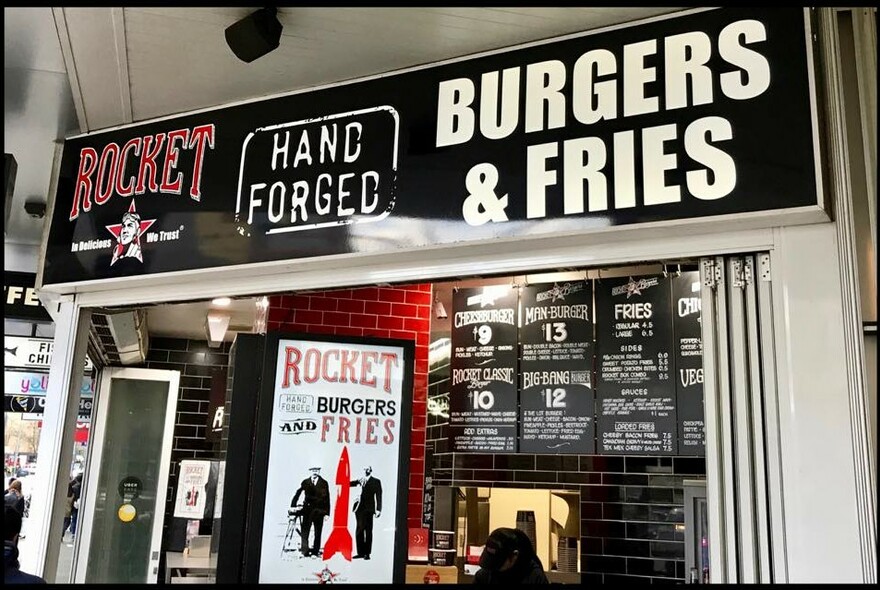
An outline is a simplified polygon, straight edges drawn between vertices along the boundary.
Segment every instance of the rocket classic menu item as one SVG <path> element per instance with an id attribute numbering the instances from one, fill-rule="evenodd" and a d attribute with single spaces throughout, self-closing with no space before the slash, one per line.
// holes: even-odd
<path id="1" fill-rule="evenodd" d="M 672 322 L 670 316 L 670 287 L 668 279 L 654 276 L 620 279 L 602 280 L 596 283 L 597 329 L 597 403 L 599 453 L 616 454 L 675 454 L 677 450 L 676 437 L 677 432 L 675 394 L 670 366 L 673 356 Z"/>
<path id="2" fill-rule="evenodd" d="M 410 427 L 403 418 L 403 387 L 407 360 L 403 347 L 281 338 L 277 349 L 259 575 L 259 583 L 314 583 L 337 582 L 390 583 L 394 581 L 396 535 L 406 533 L 395 528 L 398 509 L 398 484 L 401 473 L 406 477 L 406 466 L 399 461 L 401 429 Z"/>
<path id="3" fill-rule="evenodd" d="M 517 317 L 518 306 L 517 289 L 509 285 L 495 285 L 477 288 L 460 289 L 453 294 L 453 321 L 451 339 L 452 344 L 449 430 L 453 451 L 514 452 L 516 444 L 517 416 Z"/>
<path id="4" fill-rule="evenodd" d="M 675 361 L 676 373 L 675 378 L 679 432 L 679 455 L 705 455 L 703 391 L 702 344 L 701 335 L 701 301 L 699 272 L 685 272 L 672 280 L 673 323 L 675 338 Z"/>
<path id="5" fill-rule="evenodd" d="M 593 358 L 592 287 L 588 281 L 529 285 L 522 290 L 522 314 L 520 332 L 521 358 L 520 433 L 519 448 L 520 452 L 594 453 L 594 396 L 591 380 Z"/>

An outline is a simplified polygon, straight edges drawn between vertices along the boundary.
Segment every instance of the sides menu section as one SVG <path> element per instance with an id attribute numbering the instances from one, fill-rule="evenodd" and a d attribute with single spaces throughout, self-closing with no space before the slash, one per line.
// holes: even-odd
<path id="1" fill-rule="evenodd" d="M 675 340 L 676 393 L 679 430 L 679 455 L 705 455 L 704 406 L 701 327 L 701 301 L 699 272 L 684 272 L 679 276 L 672 279 L 673 317 Z"/>
<path id="2" fill-rule="evenodd" d="M 677 431 L 675 389 L 670 367 L 673 356 L 673 337 L 670 313 L 670 281 L 658 275 L 624 279 L 604 279 L 596 282 L 596 309 L 598 454 L 645 454 L 674 455 L 677 451 Z"/>
<path id="3" fill-rule="evenodd" d="M 452 344 L 449 430 L 452 450 L 456 452 L 515 452 L 517 428 L 517 319 L 518 304 L 517 289 L 509 285 L 494 285 L 478 288 L 460 289 L 453 294 L 453 319 L 451 335 Z"/>
<path id="4" fill-rule="evenodd" d="M 589 281 L 528 285 L 521 290 L 522 314 L 520 331 L 521 359 L 520 432 L 519 451 L 535 453 L 569 453 L 594 454 L 594 396 L 591 380 L 593 357 L 592 287 Z"/>

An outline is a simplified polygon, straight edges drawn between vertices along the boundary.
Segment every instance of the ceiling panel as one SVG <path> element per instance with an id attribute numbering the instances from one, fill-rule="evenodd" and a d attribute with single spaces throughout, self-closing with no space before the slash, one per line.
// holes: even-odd
<path id="1" fill-rule="evenodd" d="M 668 7 L 606 8 L 280 8 L 279 17 L 284 27 L 279 49 L 247 65 L 237 59 L 225 43 L 224 29 L 254 9 L 250 8 L 125 8 L 125 32 L 134 120 L 140 120 L 361 77 L 528 42 L 681 10 Z"/>
<path id="2" fill-rule="evenodd" d="M 59 51 L 57 34 L 54 26 L 51 8 L 47 7 L 4 8 L 4 56 L 5 68 L 19 68 L 66 74 L 66 70 L 61 52 Z"/>

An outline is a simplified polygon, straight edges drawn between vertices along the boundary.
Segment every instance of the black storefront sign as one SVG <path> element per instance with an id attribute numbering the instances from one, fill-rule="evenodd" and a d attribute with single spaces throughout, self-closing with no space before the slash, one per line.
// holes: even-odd
<path id="1" fill-rule="evenodd" d="M 520 364 L 520 416 L 519 451 L 534 453 L 565 453 L 592 454 L 594 450 L 594 394 L 592 386 L 593 353 L 592 284 L 587 281 L 527 285 L 521 289 Z"/>
<path id="2" fill-rule="evenodd" d="M 451 377 L 449 403 L 449 435 L 452 452 L 516 452 L 517 418 L 517 342 L 518 288 L 508 285 L 492 285 L 487 287 L 460 289 L 453 293 L 453 316 L 451 336 Z"/>
<path id="3" fill-rule="evenodd" d="M 32 395 L 5 394 L 4 407 L 4 412 L 23 413 L 36 413 L 41 414 L 44 412 L 46 396 Z M 80 398 L 78 410 L 78 419 L 88 419 L 91 415 L 93 404 L 93 398 Z"/>
<path id="4" fill-rule="evenodd" d="M 675 362 L 675 380 L 678 422 L 679 426 L 678 436 L 679 442 L 678 450 L 680 455 L 705 455 L 704 406 L 701 321 L 701 300 L 699 271 L 683 273 L 671 279 Z"/>
<path id="5" fill-rule="evenodd" d="M 208 402 L 207 419 L 205 430 L 205 439 L 211 442 L 215 442 L 221 439 L 224 424 L 226 423 L 225 406 L 227 391 L 227 367 L 213 367 L 210 372 L 210 390 Z"/>
<path id="6" fill-rule="evenodd" d="M 677 451 L 676 389 L 672 376 L 674 353 L 669 279 L 659 276 L 632 277 L 600 280 L 596 283 L 597 415 L 597 453 L 602 454 L 653 454 L 674 455 Z"/>
<path id="7" fill-rule="evenodd" d="M 8 271 L 4 271 L 4 292 L 5 296 L 4 317 L 10 319 L 20 319 L 52 322 L 52 319 L 36 295 L 35 288 L 36 273 L 31 273 Z"/>
<path id="8" fill-rule="evenodd" d="M 415 70 L 72 138 L 64 143 L 42 278 L 47 285 L 337 255 L 376 254 L 522 237 L 573 235 L 632 224 L 738 216 L 744 228 L 826 220 L 817 186 L 807 9 L 787 8 L 722 8 L 699 11 Z"/>

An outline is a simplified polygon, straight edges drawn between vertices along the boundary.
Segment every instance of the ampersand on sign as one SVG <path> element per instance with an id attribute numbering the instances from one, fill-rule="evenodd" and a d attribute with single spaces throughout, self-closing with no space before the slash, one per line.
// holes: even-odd
<path id="1" fill-rule="evenodd" d="M 498 172 L 494 165 L 487 163 L 481 163 L 472 167 L 466 177 L 465 183 L 469 194 L 465 199 L 462 208 L 463 217 L 468 224 L 475 226 L 482 225 L 489 221 L 498 222 L 503 222 L 508 220 L 505 210 L 508 203 L 508 195 L 506 194 L 499 198 L 494 192 L 499 179 Z"/>

